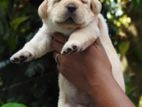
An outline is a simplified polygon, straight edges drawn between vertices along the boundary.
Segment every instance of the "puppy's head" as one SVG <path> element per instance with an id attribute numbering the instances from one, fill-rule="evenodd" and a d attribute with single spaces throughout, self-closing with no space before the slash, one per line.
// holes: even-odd
<path id="1" fill-rule="evenodd" d="M 38 13 L 41 18 L 43 19 L 47 19 L 48 15 L 48 10 L 47 12 L 48 8 L 48 4 L 47 0 L 44 0 L 41 4 L 38 9 Z"/>
<path id="2" fill-rule="evenodd" d="M 42 19 L 49 20 L 53 23 L 57 25 L 69 27 L 78 27 L 86 25 L 90 23 L 94 18 L 94 16 L 98 15 L 100 13 L 101 9 L 101 3 L 97 0 L 44 0 L 42 4 L 40 6 L 38 10 L 39 14 Z"/>

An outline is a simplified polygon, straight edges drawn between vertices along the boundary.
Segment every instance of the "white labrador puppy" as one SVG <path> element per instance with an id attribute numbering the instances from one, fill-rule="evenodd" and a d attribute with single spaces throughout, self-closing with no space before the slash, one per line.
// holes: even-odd
<path id="1" fill-rule="evenodd" d="M 84 50 L 93 43 L 98 38 L 100 38 L 100 40 L 107 54 L 112 65 L 112 72 L 115 79 L 122 89 L 125 90 L 125 88 L 121 66 L 120 61 L 114 48 L 108 34 L 108 30 L 107 25 L 103 17 L 100 12 L 101 10 L 101 5 L 99 1 L 97 0 L 44 0 L 40 6 L 38 10 L 39 16 L 41 17 L 43 24 L 41 28 L 39 30 L 35 35 L 32 40 L 25 44 L 25 46 L 11 57 L 10 60 L 15 63 L 19 63 L 29 61 L 34 59 L 39 58 L 52 50 L 50 46 L 51 40 L 53 33 L 58 32 L 62 33 L 69 36 L 68 40 L 63 47 L 61 51 L 61 54 L 69 54 L 73 52 L 79 52 Z M 75 87 L 60 74 L 59 75 L 59 86 L 60 90 L 59 95 L 58 107 L 94 107 L 94 105 L 86 94 L 86 93 L 82 92 Z M 79 96 L 83 98 L 84 99 L 80 101 Z"/>

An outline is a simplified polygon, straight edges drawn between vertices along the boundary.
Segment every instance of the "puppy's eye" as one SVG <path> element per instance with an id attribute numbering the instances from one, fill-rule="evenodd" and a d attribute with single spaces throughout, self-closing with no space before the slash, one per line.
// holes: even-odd
<path id="1" fill-rule="evenodd" d="M 86 0 L 81 0 L 83 4 L 87 4 L 89 2 Z"/>

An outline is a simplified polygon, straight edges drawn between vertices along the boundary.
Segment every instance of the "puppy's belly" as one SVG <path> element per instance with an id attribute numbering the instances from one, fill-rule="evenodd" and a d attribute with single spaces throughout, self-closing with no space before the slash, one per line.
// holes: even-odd
<path id="1" fill-rule="evenodd" d="M 68 81 L 62 74 L 59 74 L 59 85 L 60 91 L 59 96 L 58 107 L 95 107 L 95 106 L 92 102 L 90 97 L 84 92 L 80 90 L 79 90 L 76 88 L 69 82 Z"/>

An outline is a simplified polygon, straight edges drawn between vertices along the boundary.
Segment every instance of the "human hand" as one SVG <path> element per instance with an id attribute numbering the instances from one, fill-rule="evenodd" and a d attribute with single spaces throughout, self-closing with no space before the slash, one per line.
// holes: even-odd
<path id="1" fill-rule="evenodd" d="M 82 52 L 74 53 L 66 55 L 59 55 L 60 51 L 62 48 L 64 44 L 67 39 L 68 38 L 66 38 L 60 34 L 55 34 L 54 38 L 52 42 L 52 48 L 56 51 L 56 55 L 58 55 L 59 67 L 60 72 L 72 83 L 77 87 L 82 90 L 89 91 L 87 90 L 91 88 L 95 85 L 99 84 L 99 79 L 105 79 L 104 76 L 108 75 L 112 75 L 111 72 L 111 65 L 109 61 L 105 51 L 99 39 L 91 46 L 89 48 Z M 95 81 L 97 82 L 94 82 Z"/>
<path id="2" fill-rule="evenodd" d="M 61 50 L 62 47 L 67 39 L 60 34 L 55 34 L 54 38 L 52 42 L 52 48 L 57 52 L 54 54 L 58 55 L 57 60 L 58 58 L 59 70 L 66 78 L 67 79 L 78 88 L 85 91 L 92 99 L 92 100 L 97 107 L 135 107 L 135 106 L 126 95 L 122 90 L 114 79 L 112 74 L 112 70 L 111 65 L 106 54 L 104 49 L 99 39 L 91 46 L 89 48 L 82 52 L 74 53 L 67 55 L 61 55 L 59 54 Z"/>

